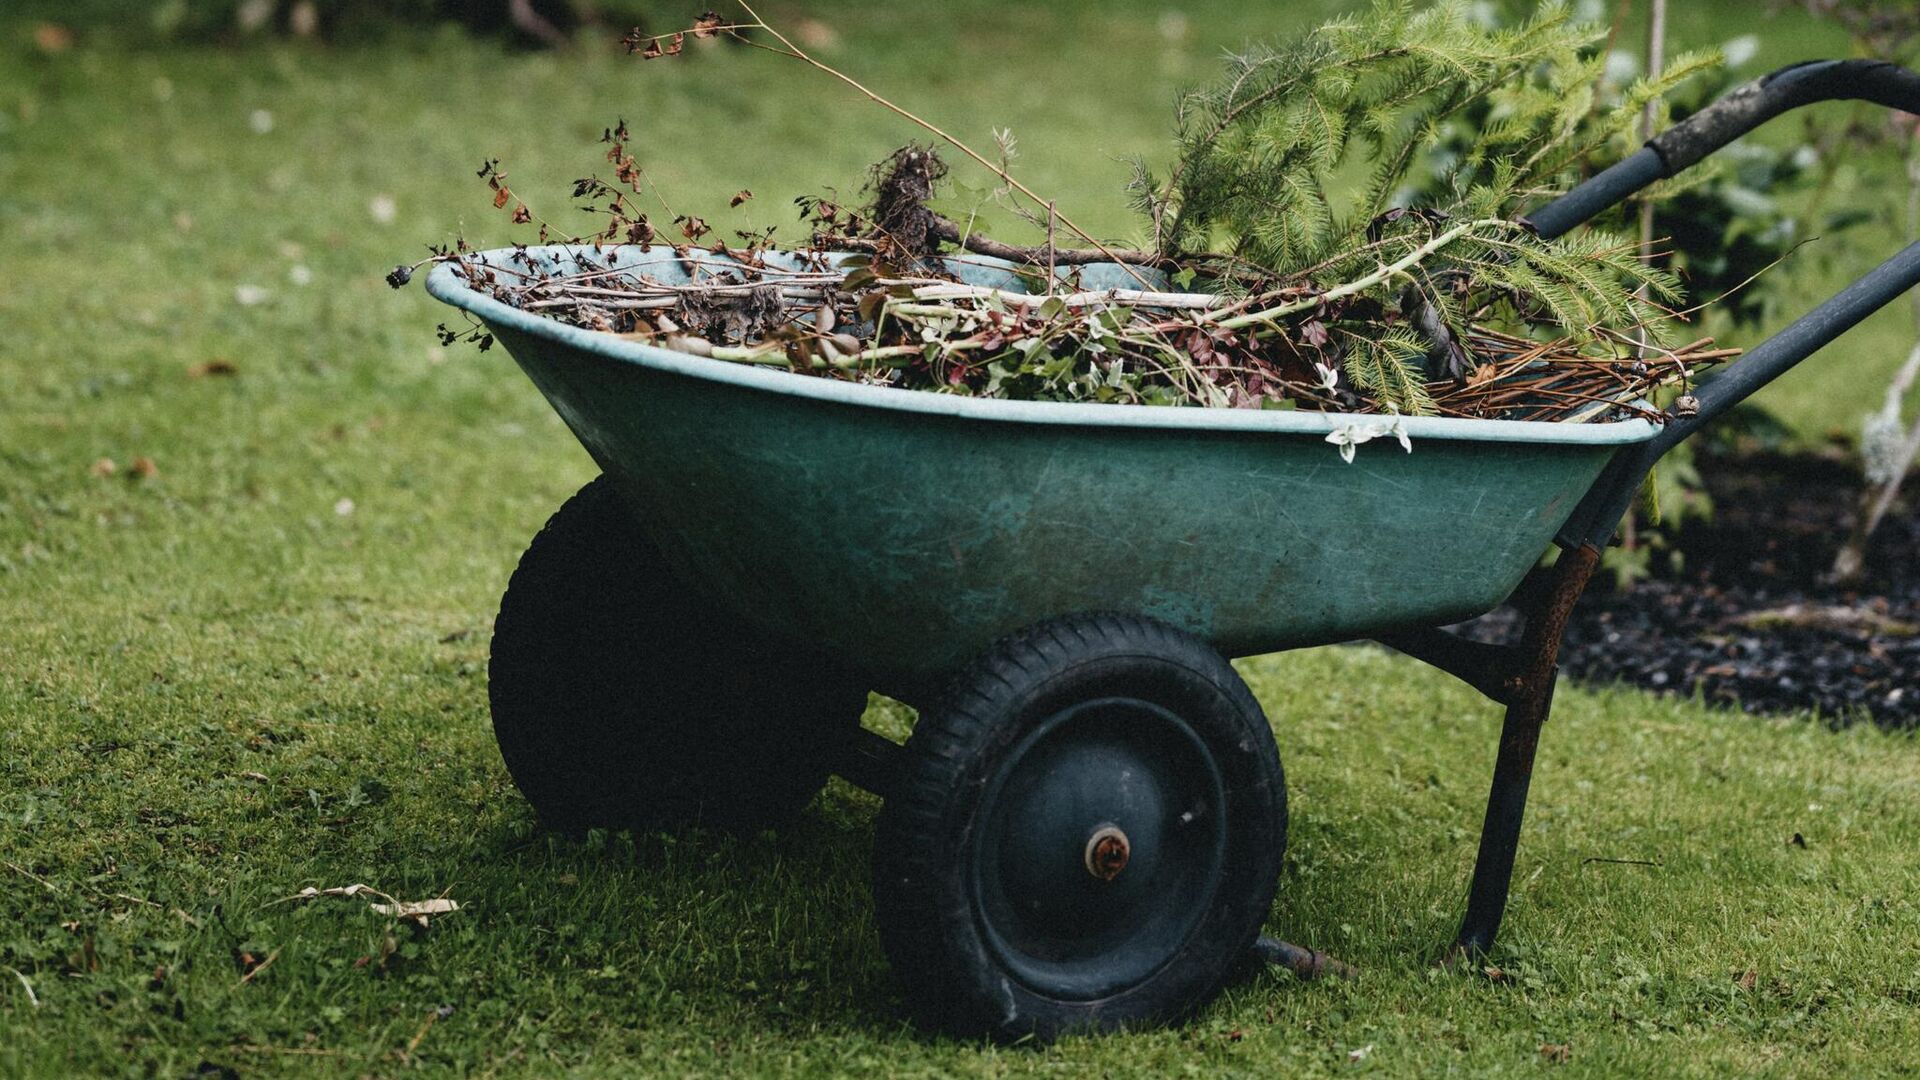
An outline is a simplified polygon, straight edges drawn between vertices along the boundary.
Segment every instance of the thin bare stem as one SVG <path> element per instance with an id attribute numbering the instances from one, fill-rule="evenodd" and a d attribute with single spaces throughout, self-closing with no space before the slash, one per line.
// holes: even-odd
<path id="1" fill-rule="evenodd" d="M 1658 81 L 1664 72 L 1667 0 L 1651 0 L 1648 52 L 1648 78 Z M 1643 198 L 1639 207 L 1638 224 L 1640 256 L 1643 261 L 1652 262 L 1654 258 L 1654 220 L 1655 204 L 1653 198 Z M 1643 142 L 1653 138 L 1658 106 L 1656 100 L 1650 98 L 1643 108 L 1640 123 L 1640 137 Z M 1644 356 L 1650 343 L 1650 335 L 1643 330 L 1639 336 L 1640 353 Z M 1644 285 L 1634 291 L 1636 300 L 1645 300 L 1647 291 Z"/>
<path id="2" fill-rule="evenodd" d="M 814 58 L 769 24 L 744 0 L 739 5 L 755 20 L 759 29 L 763 29 L 783 45 L 791 56 L 839 80 L 874 102 L 929 132 L 967 156 L 1038 205 L 1047 206 L 1051 204 L 990 159 L 944 129 L 885 98 L 849 75 Z M 1125 262 L 1117 258 L 1105 244 L 1064 215 L 1056 215 L 1060 224 L 1120 265 L 1145 288 L 1153 287 Z M 739 38 L 764 49 L 763 45 Z"/>

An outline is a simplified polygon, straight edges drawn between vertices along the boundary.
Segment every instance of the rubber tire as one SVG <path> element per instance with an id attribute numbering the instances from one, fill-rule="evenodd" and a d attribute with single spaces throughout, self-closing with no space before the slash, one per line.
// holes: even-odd
<path id="1" fill-rule="evenodd" d="M 926 1027 L 965 1037 L 1051 1039 L 1063 1034 L 1151 1026 L 1177 1021 L 1211 1000 L 1244 961 L 1271 907 L 1284 855 L 1287 821 L 1284 777 L 1273 734 L 1258 703 L 1230 665 L 1209 645 L 1164 623 L 1132 616 L 1090 615 L 1044 622 L 1001 641 L 955 679 L 942 704 L 922 715 L 908 742 L 899 786 L 878 817 L 874 867 L 876 919 L 885 952 L 911 1013 Z M 1214 893 L 1210 909 L 1175 956 L 1146 979 L 1097 1001 L 1062 1001 L 1036 992 L 1001 969 L 976 925 L 969 881 L 975 812 L 1002 755 L 1051 715 L 1076 702 L 1118 694 L 1149 700 L 1178 714 L 1199 735 L 1226 777 L 1226 876 Z"/>
<path id="2" fill-rule="evenodd" d="M 858 726 L 868 695 L 852 677 L 725 616 L 666 568 L 605 475 L 587 484 L 552 516 L 524 553 L 502 599 L 490 647 L 489 694 L 494 731 L 507 769 L 544 824 L 571 832 L 593 827 L 651 830 L 701 825 L 747 834 L 781 824 L 803 809 L 826 782 L 830 748 Z"/>

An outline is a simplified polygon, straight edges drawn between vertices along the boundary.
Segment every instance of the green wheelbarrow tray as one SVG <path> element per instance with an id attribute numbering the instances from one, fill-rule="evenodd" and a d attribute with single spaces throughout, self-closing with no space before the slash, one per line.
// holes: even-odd
<path id="1" fill-rule="evenodd" d="M 1305 412 L 1001 401 L 860 385 L 686 355 L 544 319 L 470 287 L 453 262 L 435 266 L 426 288 L 485 323 L 556 409 L 604 472 L 557 512 L 521 559 L 496 619 L 488 682 L 494 725 L 510 773 L 543 819 L 577 824 L 714 822 L 757 830 L 805 804 L 834 771 L 884 798 L 875 835 L 875 923 L 904 995 L 923 1019 L 958 1032 L 1040 1036 L 1177 1019 L 1211 997 L 1249 949 L 1307 976 L 1339 968 L 1323 955 L 1256 936 L 1271 907 L 1285 841 L 1285 787 L 1270 723 L 1226 658 L 1369 637 L 1454 674 L 1506 709 L 1456 956 L 1490 949 L 1504 912 L 1538 739 L 1551 708 L 1563 627 L 1625 511 L 1659 456 L 1920 281 L 1916 242 L 1702 383 L 1692 416 L 1570 425 L 1408 417 L 1409 453 L 1390 437 L 1367 440 L 1348 464 L 1327 437 L 1368 418 Z M 1527 218 L 1542 236 L 1557 237 L 1789 108 L 1852 97 L 1920 114 L 1920 75 L 1886 63 L 1821 61 L 1790 67 L 1738 89 Z M 921 708 L 904 747 L 859 726 L 869 687 Z M 1518 644 L 1475 643 L 1443 627 L 1511 601 L 1526 625 Z M 687 254 L 613 249 L 629 271 L 685 282 Z M 1006 264 L 971 257 L 951 264 L 967 281 L 1020 290 Z M 479 261 L 575 262 L 580 248 L 483 252 Z M 1084 269 L 1084 289 L 1131 284 L 1111 265 Z M 1561 555 L 1546 571 L 1529 572 L 1557 544 Z"/>
<path id="2" fill-rule="evenodd" d="M 1408 417 L 1409 453 L 1390 437 L 1363 444 L 1350 464 L 1325 437 L 1360 418 L 1318 412 L 1005 401 L 863 385 L 685 355 L 518 310 L 473 290 L 445 263 L 428 277 L 429 292 L 478 316 L 543 393 L 623 494 L 668 562 L 741 619 L 829 654 L 891 692 L 909 691 L 943 675 L 1003 635 L 1046 618 L 1084 611 L 1128 611 L 1160 618 L 1235 657 L 1457 621 L 1491 610 L 1510 594 L 1620 447 L 1652 439 L 1660 427 L 1643 419 L 1581 425 Z M 682 259 L 659 245 L 650 253 L 618 248 L 616 265 L 673 285 L 690 280 Z M 1021 290 L 1020 280 L 993 259 L 954 259 L 951 268 L 972 283 Z M 1117 266 L 1086 267 L 1083 289 L 1133 284 Z M 571 263 L 572 249 L 531 251 L 543 271 Z"/>

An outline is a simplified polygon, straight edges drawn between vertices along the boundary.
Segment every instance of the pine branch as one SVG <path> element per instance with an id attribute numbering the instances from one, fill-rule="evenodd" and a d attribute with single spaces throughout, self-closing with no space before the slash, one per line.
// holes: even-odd
<path id="1" fill-rule="evenodd" d="M 1157 246 L 1171 257 L 1207 245 L 1231 252 L 1239 265 L 1307 289 L 1251 309 L 1207 315 L 1223 328 L 1287 332 L 1288 320 L 1379 319 L 1378 312 L 1400 312 L 1415 325 L 1390 328 L 1425 340 L 1416 353 L 1456 377 L 1475 364 L 1459 342 L 1467 323 L 1489 311 L 1505 312 L 1518 332 L 1536 326 L 1579 340 L 1643 328 L 1658 340 L 1674 315 L 1662 306 L 1678 297 L 1678 281 L 1640 260 L 1631 245 L 1593 234 L 1547 240 L 1525 233 L 1512 220 L 1526 207 L 1577 182 L 1589 157 L 1624 138 L 1641 109 L 1713 58 L 1686 57 L 1666 76 L 1635 81 L 1616 107 L 1597 113 L 1593 104 L 1605 57 L 1593 51 L 1600 29 L 1575 23 L 1561 3 L 1546 3 L 1528 20 L 1510 27 L 1488 26 L 1465 0 L 1447 0 L 1417 9 L 1409 0 L 1379 0 L 1364 18 L 1334 21 L 1292 42 L 1230 56 L 1223 83 L 1185 95 L 1177 112 L 1178 157 L 1162 183 L 1138 168 L 1130 191 L 1152 224 Z M 1425 408 L 1402 369 L 1409 353 L 1372 332 L 1373 347 L 1347 349 L 1348 376 L 1410 412 Z M 1341 194 L 1355 165 L 1365 165 L 1366 180 L 1355 193 Z M 1415 211 L 1406 204 L 1422 189 L 1437 205 Z"/>

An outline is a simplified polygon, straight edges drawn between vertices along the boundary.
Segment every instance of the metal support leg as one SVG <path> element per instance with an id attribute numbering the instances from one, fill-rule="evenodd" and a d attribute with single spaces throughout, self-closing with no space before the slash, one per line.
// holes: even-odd
<path id="1" fill-rule="evenodd" d="M 1554 568 L 1549 589 L 1528 616 L 1521 647 L 1522 667 L 1513 677 L 1477 857 L 1469 891 L 1467 908 L 1452 952 L 1454 956 L 1482 954 L 1492 946 L 1504 914 L 1541 726 L 1550 714 L 1561 639 L 1572 608 L 1599 563 L 1599 550 L 1589 544 L 1565 551 Z"/>
<path id="2" fill-rule="evenodd" d="M 1479 954 L 1490 950 L 1504 915 L 1531 778 L 1539 732 L 1550 711 L 1552 684 L 1551 675 L 1544 700 L 1528 699 L 1507 706 L 1491 787 L 1465 912 L 1454 948 L 1456 954 Z"/>

